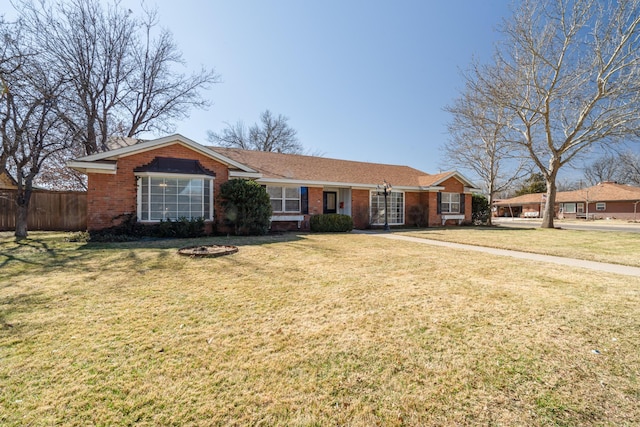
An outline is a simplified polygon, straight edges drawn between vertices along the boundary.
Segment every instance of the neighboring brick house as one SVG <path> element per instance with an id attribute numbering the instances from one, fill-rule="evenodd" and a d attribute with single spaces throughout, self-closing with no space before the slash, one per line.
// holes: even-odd
<path id="1" fill-rule="evenodd" d="M 606 219 L 604 218 L 635 220 L 640 219 L 640 187 L 620 184 L 612 182 L 605 182 L 583 189 L 571 191 L 557 192 L 554 211 L 557 218 L 564 219 L 586 218 L 593 219 Z M 541 217 L 545 200 L 545 193 L 528 194 L 508 199 L 499 200 L 494 203 L 494 211 L 497 216 L 532 217 Z"/>
<path id="2" fill-rule="evenodd" d="M 164 137 L 69 161 L 68 166 L 88 175 L 87 206 L 88 230 L 95 230 L 113 226 L 124 215 L 135 215 L 140 222 L 157 222 L 162 219 L 184 217 L 203 217 L 220 231 L 224 226 L 224 218 L 218 196 L 220 185 L 233 178 L 252 179 L 265 186 L 270 196 L 273 210 L 272 229 L 309 229 L 309 216 L 324 213 L 340 213 L 352 216 L 356 228 L 378 227 L 384 223 L 384 196 L 380 194 L 378 186 L 385 180 L 392 185 L 388 200 L 388 221 L 391 226 L 413 225 L 424 226 L 438 226 L 471 221 L 473 183 L 457 172 L 449 172 L 431 175 L 409 167 L 340 160 L 318 157 L 203 146 L 180 135 Z"/>

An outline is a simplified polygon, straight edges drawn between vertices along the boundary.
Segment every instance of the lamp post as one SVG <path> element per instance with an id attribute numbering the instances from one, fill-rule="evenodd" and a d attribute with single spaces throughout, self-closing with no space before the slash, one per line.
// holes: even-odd
<path id="1" fill-rule="evenodd" d="M 387 203 L 388 195 L 391 193 L 392 185 L 385 180 L 383 180 L 383 184 L 381 188 L 379 184 L 377 187 L 378 195 L 384 195 L 384 211 L 385 221 L 383 229 L 385 231 L 391 231 L 388 222 L 388 201 Z"/>

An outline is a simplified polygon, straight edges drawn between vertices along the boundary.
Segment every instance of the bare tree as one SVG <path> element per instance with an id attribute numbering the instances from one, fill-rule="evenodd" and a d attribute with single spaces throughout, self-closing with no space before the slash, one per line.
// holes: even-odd
<path id="1" fill-rule="evenodd" d="M 562 167 L 600 145 L 609 146 L 620 142 L 631 136 L 640 135 L 640 67 L 640 0 L 523 0 L 513 15 L 503 26 L 504 39 L 497 45 L 494 65 L 476 68 L 473 76 L 480 84 L 475 85 L 479 92 L 490 103 L 504 109 L 516 118 L 510 125 L 516 145 L 528 152 L 531 159 L 544 176 L 547 186 L 547 198 L 542 227 L 553 228 L 557 174 Z"/>
<path id="2" fill-rule="evenodd" d="M 226 123 L 227 127 L 220 133 L 208 131 L 208 140 L 213 143 L 226 147 L 230 147 L 260 151 L 299 154 L 303 153 L 303 148 L 297 137 L 297 131 L 288 125 L 288 118 L 280 114 L 276 118 L 269 110 L 265 110 L 260 117 L 260 123 L 257 123 L 248 128 L 240 121 L 233 125 Z"/>
<path id="3" fill-rule="evenodd" d="M 166 133 L 172 131 L 175 121 L 188 116 L 189 109 L 207 107 L 210 103 L 201 97 L 200 92 L 219 80 L 214 71 L 204 69 L 189 76 L 176 72 L 177 67 L 185 65 L 169 31 L 162 29 L 157 37 L 152 37 L 158 25 L 156 10 L 146 10 L 142 18 L 135 17 L 131 10 L 122 8 L 117 0 L 104 4 L 99 0 L 69 0 L 61 3 L 48 0 L 16 0 L 16 9 L 28 30 L 42 48 L 42 58 L 68 76 L 71 84 L 60 100 L 70 107 L 64 118 L 67 124 L 73 131 L 86 154 L 107 149 L 106 140 L 115 135 L 133 137 L 147 131 Z"/>
<path id="4" fill-rule="evenodd" d="M 466 168 L 473 172 L 482 182 L 484 188 L 488 195 L 488 202 L 490 206 L 495 195 L 508 189 L 513 182 L 530 172 L 529 163 L 527 157 L 518 152 L 513 150 L 509 140 L 509 124 L 513 119 L 509 112 L 499 106 L 487 103 L 485 98 L 478 96 L 477 91 L 472 87 L 478 84 L 474 82 L 450 105 L 444 109 L 452 115 L 452 119 L 448 126 L 450 139 L 443 145 L 446 165 Z M 490 215 L 487 222 L 491 224 Z"/>
<path id="5" fill-rule="evenodd" d="M 4 42 L 0 46 L 0 134 L 2 138 L 2 144 L 0 148 L 0 174 L 6 171 L 8 161 L 18 148 L 18 143 L 13 136 L 12 127 L 12 118 L 15 114 L 15 108 L 14 97 L 10 89 L 10 84 L 19 78 L 17 76 L 24 61 L 32 52 L 25 51 L 19 46 L 18 41 L 21 37 L 20 28 L 16 23 L 10 23 L 6 22 L 0 16 L 0 36 Z"/>
<path id="6" fill-rule="evenodd" d="M 621 180 L 625 183 L 633 185 L 640 186 L 640 155 L 631 151 L 626 152 L 621 154 L 619 158 L 624 174 Z"/>
<path id="7" fill-rule="evenodd" d="M 615 154 L 608 154 L 595 160 L 584 168 L 584 174 L 588 183 L 592 185 L 607 181 L 612 181 L 625 184 L 640 185 L 640 156 L 632 151 L 628 151 Z"/>
<path id="8" fill-rule="evenodd" d="M 57 70 L 40 61 L 39 55 L 28 54 L 14 58 L 19 62 L 13 67 L 14 71 L 4 93 L 6 109 L 2 110 L 2 141 L 10 141 L 13 148 L 7 155 L 8 170 L 14 175 L 17 185 L 16 205 L 17 203 L 15 236 L 19 239 L 27 237 L 27 221 L 30 201 L 34 182 L 44 164 L 50 156 L 69 147 L 73 139 L 64 123 L 58 103 L 59 98 L 66 88 L 66 77 Z M 36 47 L 27 45 L 31 40 L 25 37 L 20 43 L 24 44 L 24 52 L 37 52 Z"/>
<path id="9" fill-rule="evenodd" d="M 34 181 L 40 188 L 44 188 L 52 190 L 83 191 L 87 191 L 87 176 L 73 169 L 66 167 L 66 164 L 70 158 L 75 158 L 82 157 L 84 153 L 79 146 L 70 146 L 65 149 L 59 150 L 51 154 L 43 164 L 38 175 Z"/>
<path id="10" fill-rule="evenodd" d="M 584 175 L 587 182 L 591 185 L 595 185 L 602 182 L 609 181 L 620 181 L 620 170 L 618 160 L 614 155 L 606 155 L 592 162 L 591 164 L 584 168 Z"/>
<path id="11" fill-rule="evenodd" d="M 146 11 L 143 19 L 135 18 L 130 10 L 121 9 L 118 0 L 104 6 L 100 0 L 71 0 L 64 2 L 49 0 L 14 0 L 18 18 L 14 24 L 0 23 L 5 44 L 0 49 L 0 76 L 2 80 L 2 96 L 0 100 L 0 130 L 2 134 L 2 150 L 0 154 L 0 172 L 7 166 L 18 182 L 16 238 L 26 237 L 28 208 L 34 181 L 48 177 L 63 178 L 60 169 L 67 157 L 88 154 L 107 148 L 107 144 L 113 136 L 131 137 L 145 131 L 169 131 L 173 121 L 186 116 L 190 108 L 207 106 L 208 102 L 200 96 L 200 91 L 216 81 L 217 77 L 213 71 L 202 70 L 189 76 L 175 72 L 175 67 L 182 64 L 182 60 L 169 32 L 161 29 L 157 38 L 151 38 L 157 23 L 155 11 Z M 83 185 L 76 180 L 71 186 Z"/>
<path id="12" fill-rule="evenodd" d="M 231 124 L 225 121 L 226 128 L 223 129 L 221 133 L 215 133 L 212 131 L 208 131 L 208 141 L 226 147 L 238 148 L 248 150 L 257 150 L 252 145 L 249 136 L 249 130 L 246 126 L 243 121 L 239 121 L 234 124 Z"/>

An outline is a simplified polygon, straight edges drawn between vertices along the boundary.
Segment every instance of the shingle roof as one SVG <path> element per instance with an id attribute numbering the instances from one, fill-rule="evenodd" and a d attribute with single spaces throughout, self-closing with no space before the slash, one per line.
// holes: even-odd
<path id="1" fill-rule="evenodd" d="M 633 201 L 640 200 L 640 187 L 637 187 L 609 182 L 604 182 L 594 186 L 578 190 L 559 192 L 556 193 L 556 203 L 581 202 L 614 201 Z M 523 205 L 541 203 L 544 193 L 534 193 L 496 201 L 496 205 L 504 206 L 509 205 Z"/>
<path id="2" fill-rule="evenodd" d="M 454 172 L 431 175 L 419 170 L 406 166 L 393 165 L 342 160 L 320 157 L 236 149 L 235 148 L 207 147 L 222 155 L 260 171 L 265 179 L 289 179 L 298 181 L 348 183 L 370 185 L 381 184 L 385 180 L 395 187 L 425 187 L 438 184 L 441 179 L 454 174 Z"/>
<path id="3" fill-rule="evenodd" d="M 576 202 L 589 200 L 590 201 L 613 201 L 640 200 L 640 187 L 636 187 L 628 185 L 619 184 L 611 182 L 604 182 L 597 185 L 583 189 L 571 191 L 562 192 L 562 197 L 557 201 L 562 202 Z"/>

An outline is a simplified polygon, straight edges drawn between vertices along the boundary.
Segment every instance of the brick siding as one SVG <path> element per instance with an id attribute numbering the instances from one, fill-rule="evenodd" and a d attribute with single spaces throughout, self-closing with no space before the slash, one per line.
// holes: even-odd
<path id="1" fill-rule="evenodd" d="M 137 167 L 145 165 L 152 161 L 155 157 L 167 157 L 199 160 L 203 167 L 214 172 L 216 176 L 214 182 L 215 223 L 221 224 L 222 219 L 222 209 L 217 196 L 221 185 L 228 180 L 228 170 L 227 166 L 180 144 L 176 143 L 171 145 L 119 158 L 117 164 L 117 171 L 116 175 L 88 173 L 87 212 L 87 229 L 92 230 L 97 230 L 117 225 L 124 219 L 121 215 L 137 215 L 137 183 L 133 170 Z"/>

